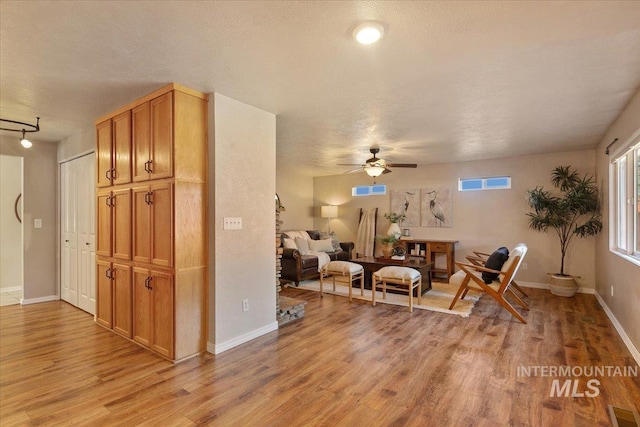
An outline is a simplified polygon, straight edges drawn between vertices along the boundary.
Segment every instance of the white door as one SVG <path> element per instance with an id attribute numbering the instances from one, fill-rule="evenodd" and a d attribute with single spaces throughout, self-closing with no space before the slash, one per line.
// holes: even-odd
<path id="1" fill-rule="evenodd" d="M 90 313 L 95 315 L 96 299 L 96 268 L 95 245 L 96 226 L 95 197 L 95 160 L 93 155 L 87 155 L 77 160 L 79 164 L 76 184 L 77 194 L 76 213 L 78 228 L 78 307 Z"/>
<path id="2" fill-rule="evenodd" d="M 78 256 L 77 245 L 78 238 L 77 233 L 76 202 L 76 179 L 77 164 L 73 161 L 61 164 L 61 242 L 62 246 L 61 255 L 61 299 L 66 301 L 76 306 L 78 305 L 78 286 L 77 263 Z"/>
<path id="3" fill-rule="evenodd" d="M 96 297 L 95 254 L 95 160 L 93 155 L 87 155 L 80 158 L 61 164 L 61 290 L 61 299 L 90 313 L 95 314 Z"/>

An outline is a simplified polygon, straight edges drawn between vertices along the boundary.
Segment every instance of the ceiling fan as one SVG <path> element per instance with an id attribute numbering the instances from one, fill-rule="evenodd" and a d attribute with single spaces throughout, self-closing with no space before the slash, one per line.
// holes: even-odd
<path id="1" fill-rule="evenodd" d="M 391 168 L 416 168 L 418 164 L 402 163 L 390 163 L 385 160 L 376 157 L 380 150 L 379 148 L 370 148 L 370 151 L 373 157 L 366 160 L 365 164 L 338 164 L 338 166 L 360 166 L 357 168 L 344 173 L 350 173 L 357 172 L 362 170 L 372 177 L 375 177 L 392 172 Z"/>

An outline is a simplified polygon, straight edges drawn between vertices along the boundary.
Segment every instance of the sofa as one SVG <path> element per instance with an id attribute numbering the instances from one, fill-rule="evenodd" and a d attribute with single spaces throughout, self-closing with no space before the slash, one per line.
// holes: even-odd
<path id="1" fill-rule="evenodd" d="M 350 261 L 354 248 L 354 242 L 339 242 L 335 234 L 330 234 L 316 230 L 296 230 L 294 231 L 284 231 L 282 237 L 283 252 L 281 262 L 281 280 L 291 282 L 298 286 L 300 281 L 319 278 L 319 268 L 328 260 L 337 260 Z"/>

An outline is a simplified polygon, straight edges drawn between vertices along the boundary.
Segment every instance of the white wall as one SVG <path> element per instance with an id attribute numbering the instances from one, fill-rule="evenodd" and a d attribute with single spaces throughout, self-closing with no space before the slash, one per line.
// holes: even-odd
<path id="1" fill-rule="evenodd" d="M 57 166 L 56 161 L 57 143 L 43 143 L 33 139 L 33 147 L 25 150 L 20 144 L 19 137 L 0 136 L 0 153 L 6 155 L 23 156 L 23 221 L 24 243 L 24 286 L 23 297 L 25 303 L 36 302 L 57 299 L 58 294 L 56 253 L 57 243 Z M 43 228 L 34 229 L 34 222 L 36 218 L 42 220 Z"/>
<path id="2" fill-rule="evenodd" d="M 276 313 L 275 222 L 274 196 L 276 191 L 275 178 L 276 120 L 274 115 L 218 94 L 210 96 L 210 118 L 209 173 L 210 263 L 210 305 L 208 349 L 218 353 L 277 328 Z M 223 217 L 242 217 L 242 230 L 223 230 Z M 242 312 L 242 299 L 249 299 L 249 311 Z"/>
<path id="3" fill-rule="evenodd" d="M 72 159 L 80 155 L 91 151 L 95 151 L 96 145 L 96 135 L 95 126 L 89 124 L 89 126 L 73 135 L 70 136 L 64 140 L 59 142 L 58 147 L 57 156 L 58 162 L 60 162 Z"/>
<path id="4" fill-rule="evenodd" d="M 0 234 L 0 242 L 0 289 L 23 287 L 23 260 L 22 225 L 16 216 L 16 207 L 19 216 L 22 217 L 22 157 L 0 155 Z M 20 197 L 20 202 L 16 205 L 16 199 Z"/>
<path id="5" fill-rule="evenodd" d="M 614 158 L 616 150 L 631 142 L 631 138 L 640 131 L 640 91 L 638 91 L 615 122 L 611 126 L 596 149 L 597 163 L 597 176 L 604 193 L 603 201 L 604 217 L 604 232 L 599 235 L 597 239 L 595 263 L 597 274 L 597 282 L 596 291 L 622 327 L 637 350 L 640 350 L 640 266 L 620 257 L 609 250 L 609 229 L 610 225 L 609 198 L 609 169 L 610 161 Z M 605 155 L 605 149 L 617 137 L 618 141 L 611 149 L 611 156 Z M 614 286 L 614 295 L 611 296 L 610 288 Z"/>
<path id="6" fill-rule="evenodd" d="M 387 184 L 387 196 L 351 197 L 351 188 L 356 185 L 369 185 L 372 181 L 363 173 L 314 178 L 314 203 L 316 207 L 327 204 L 339 205 L 339 218 L 332 220 L 332 228 L 343 241 L 355 241 L 360 207 L 378 207 L 378 234 L 384 234 L 390 225 L 382 216 L 390 210 L 390 190 L 409 189 L 418 189 L 430 186 L 448 186 L 452 188 L 453 202 L 453 228 L 410 227 L 412 236 L 419 238 L 458 240 L 456 247 L 456 259 L 460 261 L 474 250 L 490 252 L 501 246 L 513 247 L 520 242 L 527 242 L 529 249 L 526 260 L 528 270 L 519 272 L 520 281 L 544 284 L 548 283 L 547 274 L 558 272 L 560 267 L 560 253 L 558 239 L 554 233 L 540 233 L 529 228 L 526 214 L 529 210 L 525 198 L 525 191 L 540 185 L 552 190 L 550 175 L 553 168 L 559 165 L 570 165 L 581 173 L 595 174 L 595 154 L 592 150 L 481 161 L 420 166 L 416 169 L 398 169 L 379 178 L 377 182 Z M 582 288 L 595 289 L 595 238 L 576 240 L 572 250 L 565 260 L 565 272 L 582 277 L 578 281 Z M 512 176 L 512 189 L 469 192 L 457 192 L 457 178 L 500 176 Z M 318 207 L 316 213 L 316 228 L 326 229 L 326 219 L 320 218 Z"/>

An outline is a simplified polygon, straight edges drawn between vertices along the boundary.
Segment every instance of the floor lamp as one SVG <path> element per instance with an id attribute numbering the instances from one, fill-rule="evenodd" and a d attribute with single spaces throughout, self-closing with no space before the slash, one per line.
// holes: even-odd
<path id="1" fill-rule="evenodd" d="M 338 216 L 338 206 L 328 205 L 326 206 L 322 206 L 321 209 L 321 217 L 324 218 L 328 218 L 329 220 L 328 226 L 329 232 L 330 233 L 331 233 L 330 222 L 331 222 L 331 218 L 334 218 Z"/>

